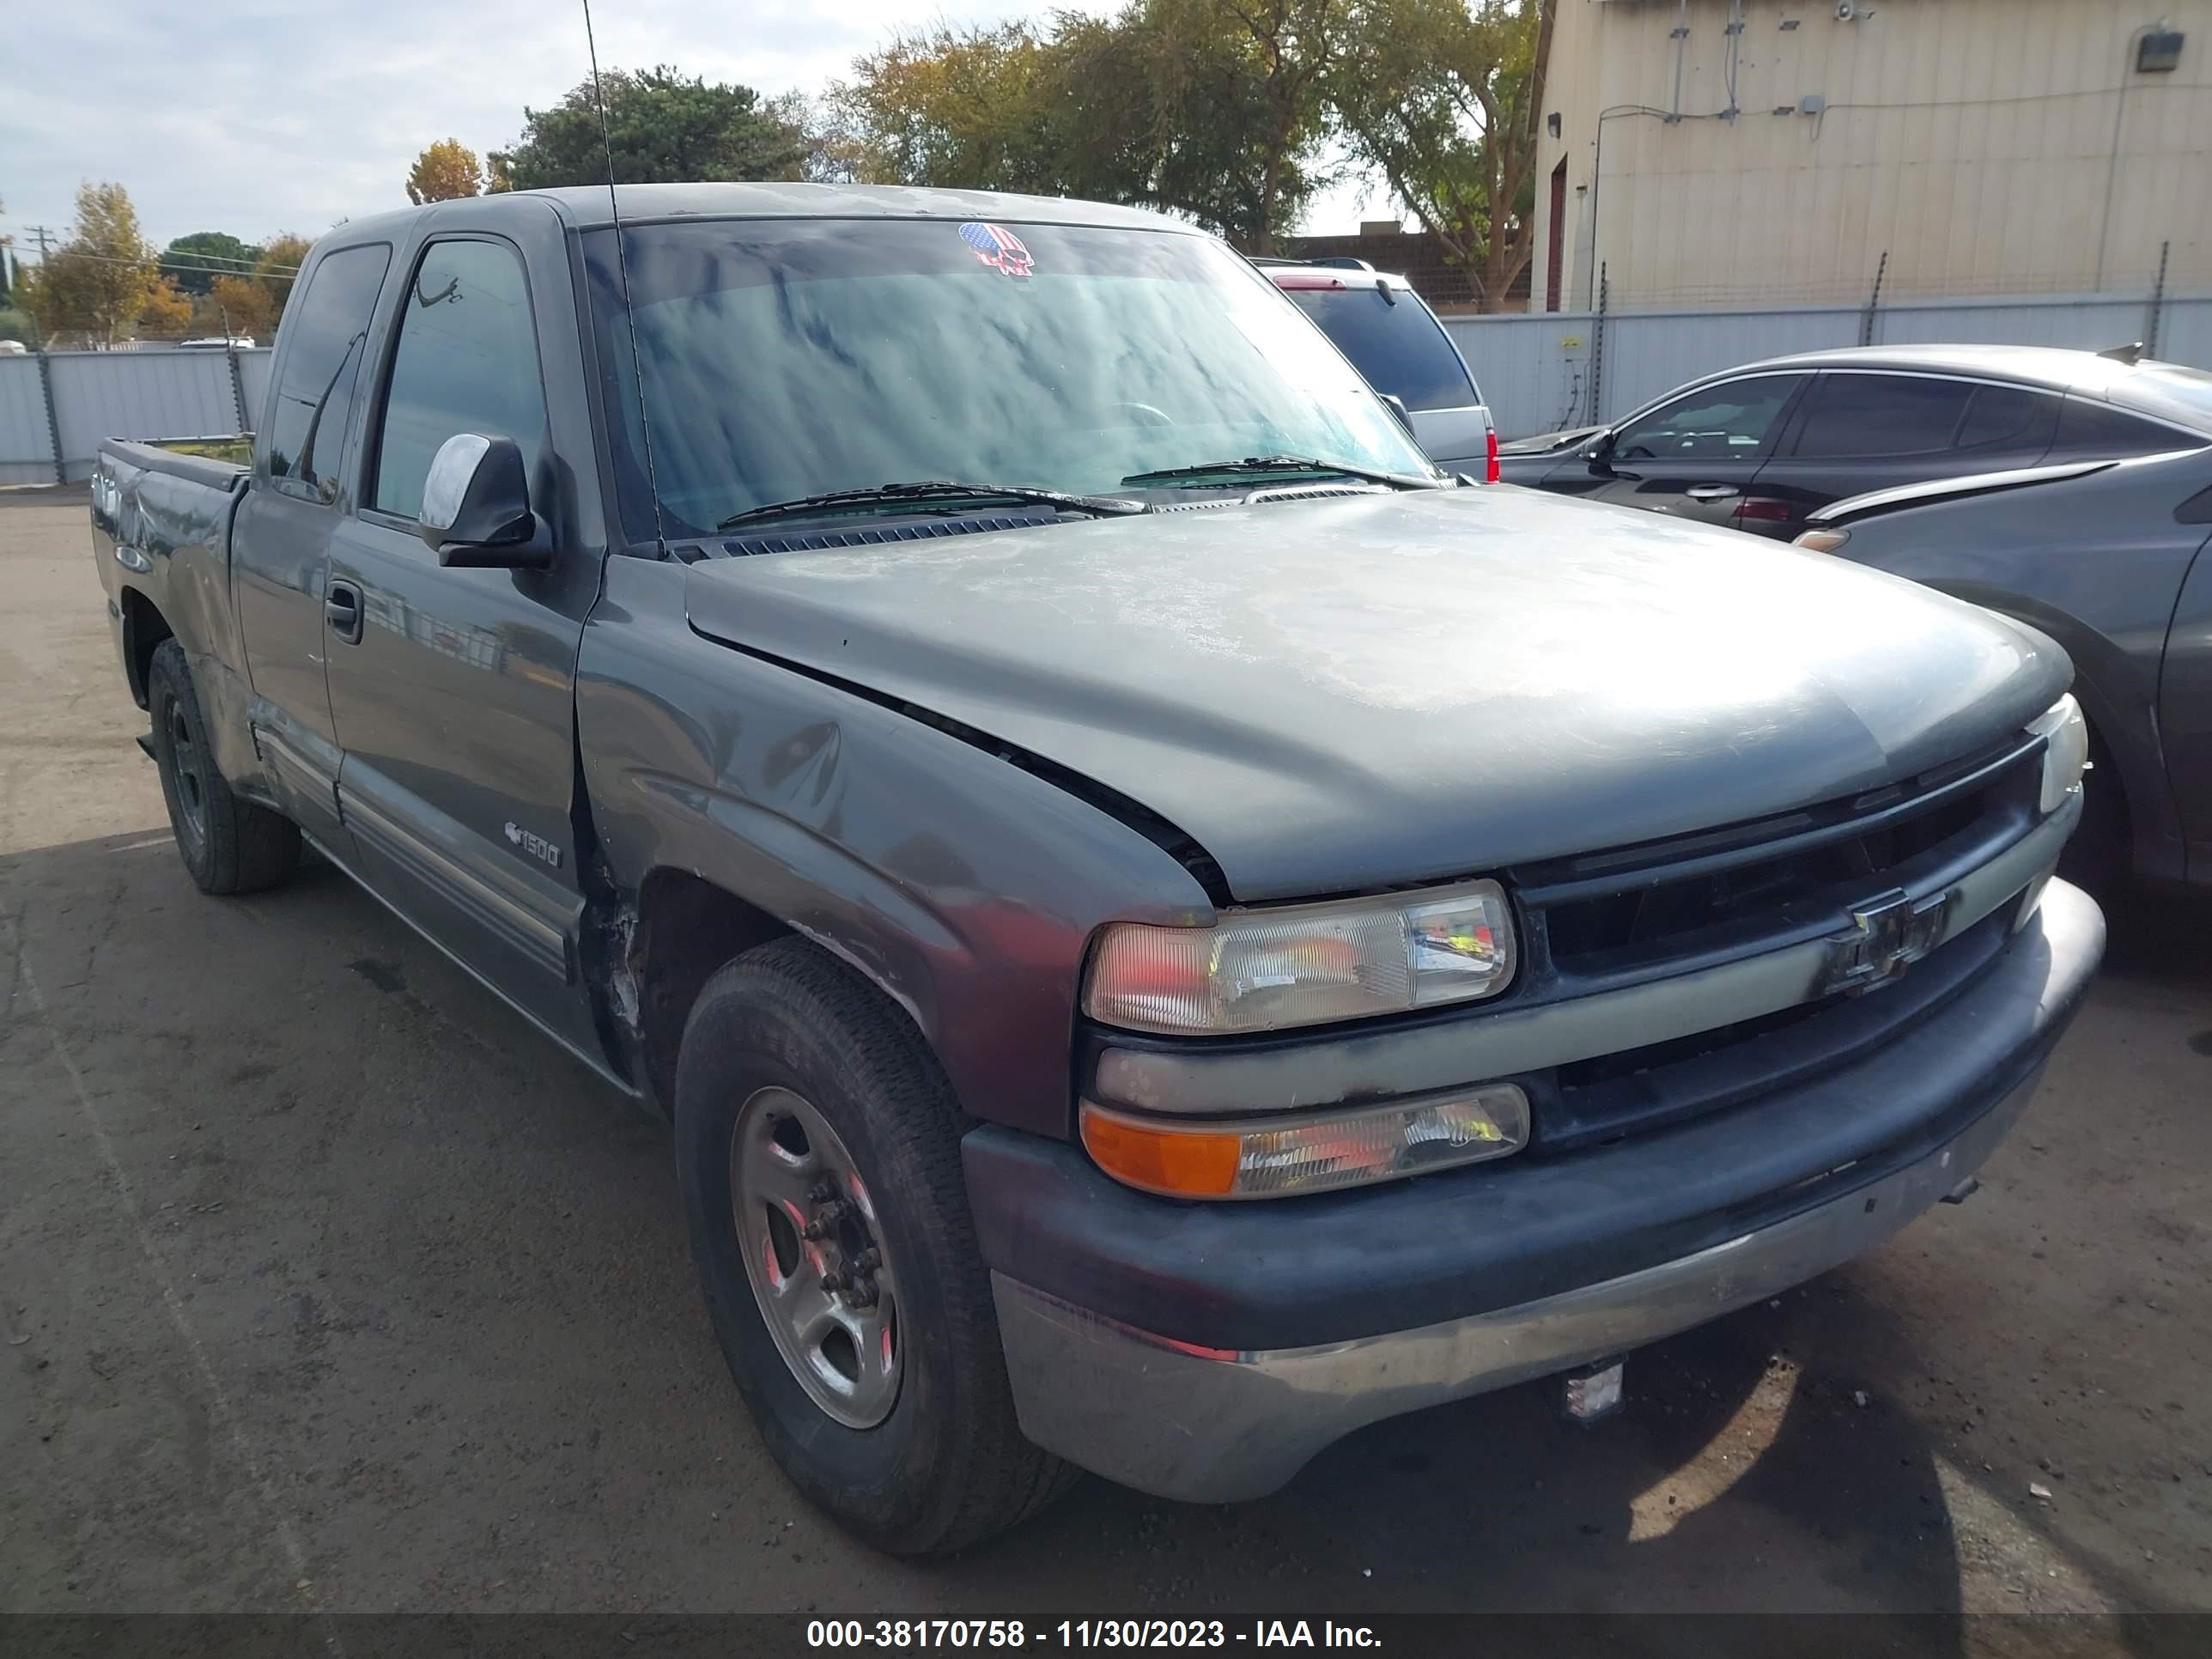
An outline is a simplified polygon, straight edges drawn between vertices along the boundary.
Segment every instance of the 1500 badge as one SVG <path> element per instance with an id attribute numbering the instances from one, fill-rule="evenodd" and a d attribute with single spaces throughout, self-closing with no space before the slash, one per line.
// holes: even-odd
<path id="1" fill-rule="evenodd" d="M 511 821 L 504 824 L 503 834 L 511 843 L 527 854 L 557 870 L 561 866 L 562 854 L 560 847 L 532 832 L 523 830 Z"/>

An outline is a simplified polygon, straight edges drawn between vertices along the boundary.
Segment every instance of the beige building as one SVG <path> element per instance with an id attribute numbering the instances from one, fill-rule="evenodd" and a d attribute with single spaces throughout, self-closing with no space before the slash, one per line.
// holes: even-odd
<path id="1" fill-rule="evenodd" d="M 2168 292 L 2212 293 L 2212 0 L 1557 0 L 1539 164 L 1532 308 L 1589 308 L 1601 264 L 1613 309 L 1865 301 L 1885 252 L 1884 297 L 2150 290 L 2165 247 Z"/>

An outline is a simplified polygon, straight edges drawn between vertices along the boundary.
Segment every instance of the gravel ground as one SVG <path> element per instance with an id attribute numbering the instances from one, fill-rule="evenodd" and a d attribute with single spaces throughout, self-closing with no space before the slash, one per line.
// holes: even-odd
<path id="1" fill-rule="evenodd" d="M 1379 1425 L 1332 1449 L 1277 1498 L 1238 1508 L 1181 1508 L 1092 1481 L 1023 1534 L 927 1569 L 884 1560 L 847 1540 L 800 1503 L 766 1457 L 725 1374 L 693 1289 L 665 1131 L 601 1086 L 331 869 L 245 901 L 203 898 L 181 871 L 104 617 L 79 491 L 0 496 L 0 1611 L 990 1613 L 1047 1603 L 1107 1613 L 1868 1610 L 2095 1613 L 2117 1646 L 2142 1646 L 2146 1613 L 2212 1608 L 2212 907 L 2165 899 L 2117 908 L 2109 967 L 2025 1121 L 1964 1207 L 1940 1207 L 1876 1255 L 1789 1296 L 1634 1357 L 1626 1413 L 1588 1431 L 1559 1425 L 1526 1389 Z"/>

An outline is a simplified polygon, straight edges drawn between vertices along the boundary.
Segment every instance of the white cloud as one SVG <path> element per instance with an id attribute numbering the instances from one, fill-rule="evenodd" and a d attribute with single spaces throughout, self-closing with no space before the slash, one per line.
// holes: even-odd
<path id="1" fill-rule="evenodd" d="M 426 143 L 452 136 L 482 153 L 520 136 L 524 106 L 551 104 L 589 71 L 582 13 L 574 0 L 386 0 L 308 4 L 236 0 L 216 15 L 162 0 L 104 0 L 95 8 L 33 3 L 10 17 L 9 94 L 0 100 L 0 228 L 29 246 L 29 226 L 67 227 L 80 179 L 117 179 L 131 191 L 146 234 L 158 244 L 193 230 L 223 229 L 253 241 L 287 228 L 313 236 L 338 221 L 406 205 L 402 181 L 414 156 Z M 714 8 L 690 0 L 595 0 L 593 17 L 602 67 L 641 67 L 665 62 L 713 80 L 742 82 L 767 93 L 818 89 L 898 28 L 936 20 L 981 23 L 1057 9 L 1051 0 L 842 0 L 836 6 L 769 0 Z M 1359 216 L 1356 191 L 1339 191 L 1318 206 L 1310 229 L 1349 231 Z"/>

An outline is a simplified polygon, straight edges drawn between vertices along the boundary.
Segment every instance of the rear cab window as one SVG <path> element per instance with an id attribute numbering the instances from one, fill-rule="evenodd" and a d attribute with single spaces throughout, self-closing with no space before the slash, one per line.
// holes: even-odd
<path id="1" fill-rule="evenodd" d="M 1378 392 L 1398 398 L 1413 411 L 1465 407 L 1480 403 L 1480 396 L 1440 322 L 1412 293 L 1399 288 L 1387 299 L 1377 287 L 1346 285 L 1285 287 L 1283 291 L 1314 321 Z"/>
<path id="2" fill-rule="evenodd" d="M 380 242 L 336 250 L 324 255 L 287 308 L 283 348 L 266 422 L 266 468 L 274 488 L 329 504 L 338 498 L 337 477 L 364 343 L 392 250 Z"/>

